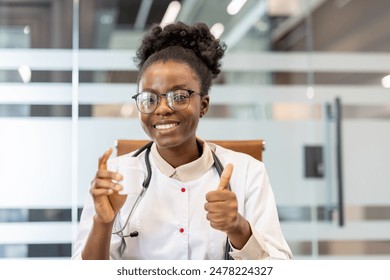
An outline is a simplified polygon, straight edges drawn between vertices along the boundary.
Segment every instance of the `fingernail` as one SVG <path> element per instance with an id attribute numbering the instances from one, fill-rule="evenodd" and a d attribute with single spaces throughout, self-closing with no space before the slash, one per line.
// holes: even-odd
<path id="1" fill-rule="evenodd" d="M 118 172 L 115 177 L 117 181 L 119 181 L 123 178 L 122 177 Z"/>
<path id="2" fill-rule="evenodd" d="M 113 192 L 113 190 L 111 189 L 107 189 L 107 193 L 110 194 L 114 193 Z"/>
<path id="3" fill-rule="evenodd" d="M 115 188 L 115 190 L 119 191 L 123 189 L 123 186 L 119 184 L 116 184 L 114 188 Z"/>

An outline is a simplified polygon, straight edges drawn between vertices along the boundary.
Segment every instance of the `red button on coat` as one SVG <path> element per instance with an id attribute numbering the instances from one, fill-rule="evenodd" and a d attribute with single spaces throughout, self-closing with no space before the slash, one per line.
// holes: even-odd
<path id="1" fill-rule="evenodd" d="M 184 231 L 184 228 L 180 228 L 179 231 L 181 233 L 185 232 Z"/>
<path id="2" fill-rule="evenodd" d="M 185 188 L 181 188 L 181 192 L 185 192 L 187 190 Z"/>

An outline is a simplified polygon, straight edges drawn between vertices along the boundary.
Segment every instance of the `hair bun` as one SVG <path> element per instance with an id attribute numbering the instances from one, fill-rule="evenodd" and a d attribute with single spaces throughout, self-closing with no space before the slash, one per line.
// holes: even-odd
<path id="1" fill-rule="evenodd" d="M 163 30 L 159 25 L 154 25 L 145 36 L 137 52 L 135 61 L 138 63 L 138 67 L 141 68 L 147 59 L 153 54 L 168 47 L 177 46 L 192 50 L 201 61 L 206 64 L 207 68 L 210 70 L 214 77 L 220 73 L 220 60 L 223 56 L 226 49 L 226 44 L 222 43 L 212 35 L 207 25 L 203 23 L 198 23 L 192 26 L 187 25 L 182 22 L 178 22 L 165 26 Z"/>

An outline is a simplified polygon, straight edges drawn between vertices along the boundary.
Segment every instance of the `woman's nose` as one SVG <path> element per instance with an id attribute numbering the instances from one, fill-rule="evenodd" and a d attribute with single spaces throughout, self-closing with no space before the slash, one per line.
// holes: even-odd
<path id="1" fill-rule="evenodd" d="M 166 96 L 162 96 L 161 94 L 160 99 L 160 101 L 157 108 L 156 109 L 154 113 L 157 114 L 165 115 L 166 114 L 170 114 L 174 112 L 170 106 L 168 105 L 168 101 Z"/>

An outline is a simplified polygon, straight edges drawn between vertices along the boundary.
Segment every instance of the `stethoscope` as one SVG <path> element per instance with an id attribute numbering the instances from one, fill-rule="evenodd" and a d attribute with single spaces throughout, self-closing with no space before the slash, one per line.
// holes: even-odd
<path id="1" fill-rule="evenodd" d="M 122 245 L 120 249 L 120 252 L 122 255 L 125 248 L 125 243 L 124 238 L 127 237 L 133 237 L 131 238 L 137 237 L 139 233 L 136 230 L 128 234 L 124 234 L 125 229 L 129 223 L 131 217 L 148 188 L 151 180 L 152 172 L 149 156 L 153 142 L 151 141 L 136 151 L 131 157 L 136 157 L 145 151 L 145 163 L 147 171 L 147 175 L 142 185 L 142 189 L 139 195 L 134 203 L 126 220 L 123 226 L 119 225 L 119 230 L 115 229 L 119 219 L 116 219 L 114 226 L 114 230 L 111 234 L 116 234 L 122 238 Z M 220 177 L 224 168 L 222 164 L 218 158 L 213 150 L 211 150 L 213 159 L 214 161 L 214 165 Z M 232 258 L 229 253 L 232 251 L 230 244 L 227 237 L 226 242 L 224 257 L 225 260 L 231 260 Z M 228 190 L 231 190 L 230 183 L 228 186 Z"/>

